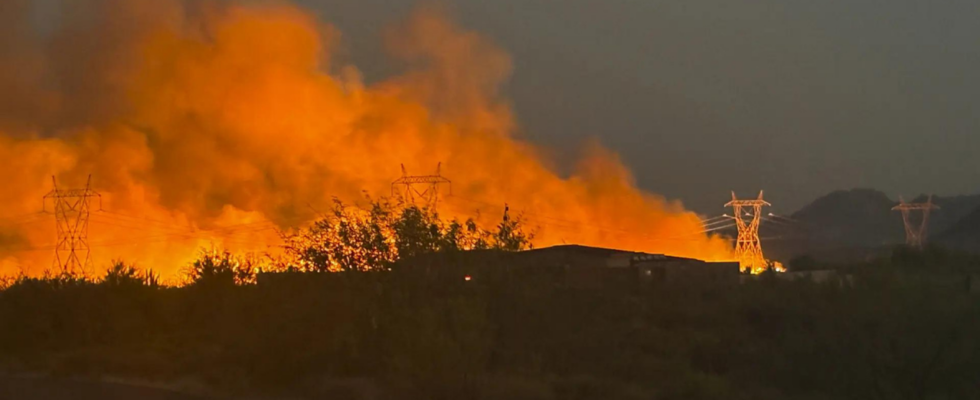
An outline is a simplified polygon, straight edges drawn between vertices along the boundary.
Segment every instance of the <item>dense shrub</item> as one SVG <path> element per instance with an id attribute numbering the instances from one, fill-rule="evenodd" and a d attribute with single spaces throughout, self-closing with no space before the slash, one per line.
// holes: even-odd
<path id="1" fill-rule="evenodd" d="M 850 279 L 825 283 L 765 276 L 732 287 L 704 286 L 691 282 L 629 290 L 614 286 L 587 289 L 542 283 L 540 279 L 435 280 L 409 271 L 358 267 L 327 274 L 316 268 L 285 270 L 271 280 L 255 282 L 256 259 L 211 250 L 188 267 L 189 286 L 163 287 L 153 275 L 116 261 L 98 282 L 69 274 L 16 278 L 0 291 L 0 360 L 5 368 L 75 375 L 113 374 L 163 380 L 192 377 L 224 390 L 317 397 L 346 395 L 406 399 L 510 398 L 547 399 L 792 399 L 877 398 L 977 399 L 976 377 L 980 375 L 980 302 L 962 284 L 966 269 L 948 266 L 964 256 L 932 250 L 912 253 L 899 249 L 892 258 L 840 268 Z M 387 243 L 395 254 L 411 257 L 470 248 L 522 249 L 519 225 L 478 235 L 483 245 L 458 240 L 465 224 L 443 223 L 424 210 L 408 209 L 392 216 L 388 227 L 402 237 Z M 350 221 L 350 232 L 372 232 Z M 336 222 L 322 221 L 334 233 Z M 333 246 L 312 242 L 317 250 Z"/>
<path id="2" fill-rule="evenodd" d="M 384 200 L 372 201 L 369 210 L 346 206 L 337 199 L 331 214 L 315 221 L 309 228 L 283 235 L 288 256 L 278 268 L 283 269 L 318 272 L 357 271 L 384 271 L 392 268 L 398 259 L 416 257 L 432 253 L 466 250 L 496 249 L 506 251 L 517 251 L 530 248 L 533 234 L 525 231 L 521 218 L 511 216 L 506 209 L 500 223 L 492 230 L 481 229 L 474 221 L 444 220 L 432 209 L 413 206 L 400 207 Z"/>

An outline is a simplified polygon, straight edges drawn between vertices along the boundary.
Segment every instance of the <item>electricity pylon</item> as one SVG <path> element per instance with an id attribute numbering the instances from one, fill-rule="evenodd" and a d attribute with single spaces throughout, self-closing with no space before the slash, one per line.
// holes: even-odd
<path id="1" fill-rule="evenodd" d="M 430 208 L 435 208 L 438 202 L 440 186 L 447 185 L 449 189 L 449 194 L 452 195 L 452 190 L 451 181 L 441 175 L 441 162 L 437 166 L 435 174 L 431 175 L 419 175 L 413 176 L 408 174 L 403 164 L 401 165 L 402 173 L 402 177 L 392 182 L 391 187 L 391 192 L 393 197 L 400 196 L 403 201 L 416 205 L 416 198 L 423 202 L 425 207 Z"/>
<path id="2" fill-rule="evenodd" d="M 90 212 L 90 198 L 99 198 L 101 208 L 101 195 L 91 189 L 91 176 L 89 176 L 85 189 L 58 189 L 56 179 L 52 177 L 54 188 L 44 196 L 44 208 L 46 212 L 49 199 L 53 203 L 57 226 L 57 243 L 55 247 L 55 256 L 54 265 L 66 273 L 84 273 L 89 263 L 90 250 L 87 237 Z"/>
<path id="3" fill-rule="evenodd" d="M 733 191 L 731 201 L 725 204 L 726 207 L 732 207 L 738 231 L 738 235 L 736 241 L 735 252 L 740 264 L 741 269 L 757 273 L 764 271 L 768 266 L 761 247 L 761 243 L 758 231 L 761 221 L 763 206 L 771 206 L 771 204 L 763 200 L 763 191 L 759 192 L 758 198 L 753 200 L 739 200 Z M 742 209 L 752 207 L 751 215 Z M 752 217 L 749 221 L 744 220 L 746 216 Z"/>
<path id="4" fill-rule="evenodd" d="M 899 204 L 893 207 L 892 210 L 901 210 L 906 234 L 906 244 L 910 247 L 921 249 L 925 241 L 927 232 L 927 226 L 931 210 L 941 208 L 932 203 L 932 196 L 930 195 L 925 203 L 907 203 L 900 197 Z M 912 211 L 922 211 L 922 217 L 918 226 L 915 226 L 910 216 Z"/>

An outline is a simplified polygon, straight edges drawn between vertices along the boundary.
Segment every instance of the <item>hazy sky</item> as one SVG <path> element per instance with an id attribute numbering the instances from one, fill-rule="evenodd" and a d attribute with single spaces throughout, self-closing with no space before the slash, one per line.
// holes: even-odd
<path id="1" fill-rule="evenodd" d="M 514 56 L 515 71 L 509 90 L 527 138 L 553 148 L 555 157 L 568 159 L 583 139 L 593 135 L 621 154 L 642 187 L 681 200 L 704 213 L 719 210 L 731 188 L 747 194 L 764 187 L 779 211 L 790 212 L 829 190 L 856 187 L 877 187 L 893 197 L 928 192 L 944 195 L 980 192 L 980 23 L 980 1 L 956 0 L 929 2 L 906 0 L 562 0 L 457 0 L 446 3 L 462 23 L 494 39 Z M 368 75 L 381 73 L 378 27 L 410 10 L 411 3 L 386 0 L 302 0 L 303 4 L 343 29 L 351 56 Z"/>
<path id="2" fill-rule="evenodd" d="M 522 125 L 521 135 L 550 149 L 558 162 L 572 161 L 584 139 L 594 136 L 619 153 L 634 172 L 641 188 L 683 200 L 690 208 L 709 214 L 719 213 L 732 188 L 747 196 L 763 188 L 779 212 L 789 213 L 818 196 L 835 189 L 872 186 L 894 197 L 928 192 L 949 195 L 980 192 L 980 23 L 980 2 L 973 0 L 920 1 L 904 0 L 562 0 L 453 0 L 444 2 L 461 23 L 488 36 L 512 54 L 516 68 L 508 89 Z M 387 74 L 380 38 L 381 27 L 407 14 L 414 2 L 386 0 L 298 0 L 341 29 L 346 53 L 371 80 Z"/>

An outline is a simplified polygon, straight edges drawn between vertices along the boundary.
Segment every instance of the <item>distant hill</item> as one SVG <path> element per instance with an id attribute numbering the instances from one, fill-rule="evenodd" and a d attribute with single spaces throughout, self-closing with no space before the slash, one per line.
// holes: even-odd
<path id="1" fill-rule="evenodd" d="M 776 258 L 786 259 L 799 255 L 806 254 L 822 259 L 860 259 L 882 254 L 890 248 L 905 241 L 904 225 L 900 213 L 891 209 L 899 200 L 890 198 L 883 192 L 873 189 L 860 188 L 835 191 L 819 198 L 790 216 L 795 221 L 782 221 L 763 222 L 761 236 L 774 235 L 779 239 L 764 244 L 767 253 Z M 942 208 L 931 213 L 928 231 L 932 234 L 944 232 L 959 224 L 969 213 L 979 214 L 980 195 L 967 196 L 933 197 L 933 203 Z M 925 201 L 927 197 L 922 195 L 909 201 Z M 980 226 L 980 214 L 972 226 Z"/>
<path id="2" fill-rule="evenodd" d="M 792 215 L 792 218 L 800 222 L 806 231 L 809 240 L 829 244 L 840 244 L 852 246 L 875 246 L 904 242 L 904 230 L 902 221 L 898 213 L 890 209 L 897 203 L 882 192 L 871 189 L 853 189 L 836 191 L 817 199 Z"/>
<path id="3" fill-rule="evenodd" d="M 952 247 L 966 249 L 980 252 L 980 205 L 971 212 L 961 218 L 949 228 L 935 236 L 935 242 Z"/>
<path id="4" fill-rule="evenodd" d="M 890 210 L 897 203 L 882 192 L 871 189 L 837 190 L 821 197 L 786 218 L 769 218 L 763 221 L 760 231 L 765 253 L 772 258 L 785 261 L 800 255 L 808 255 L 820 260 L 837 262 L 872 257 L 879 253 L 878 249 L 891 246 L 904 241 L 903 223 L 899 215 Z"/>
<path id="5" fill-rule="evenodd" d="M 944 232 L 950 229 L 964 218 L 977 210 L 980 206 L 980 195 L 963 195 L 959 196 L 942 197 L 934 196 L 932 202 L 941 208 L 935 211 L 930 214 L 930 221 L 928 229 L 930 236 Z M 923 202 L 927 200 L 927 195 L 921 195 L 912 200 L 915 202 Z"/>

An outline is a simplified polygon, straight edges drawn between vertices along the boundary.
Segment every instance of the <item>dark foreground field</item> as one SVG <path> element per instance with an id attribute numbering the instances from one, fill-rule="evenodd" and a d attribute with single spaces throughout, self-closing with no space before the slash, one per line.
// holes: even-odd
<path id="1" fill-rule="evenodd" d="M 244 284 L 204 277 L 184 288 L 166 288 L 116 276 L 96 283 L 72 278 L 21 279 L 0 292 L 0 359 L 4 370 L 92 380 L 107 376 L 154 382 L 192 381 L 230 397 L 364 399 L 798 399 L 979 399 L 980 391 L 980 296 L 969 291 L 967 278 L 980 267 L 974 259 L 955 259 L 942 254 L 898 253 L 890 259 L 841 269 L 841 281 L 787 281 L 767 275 L 738 284 L 708 285 L 694 282 L 646 286 L 571 287 L 547 275 L 477 275 L 468 282 L 453 274 L 430 276 L 412 273 L 289 273 L 271 281 Z M 183 398 L 178 395 L 138 388 L 70 383 L 51 385 L 5 380 L 2 396 L 19 399 L 87 398 Z"/>
<path id="2" fill-rule="evenodd" d="M 69 380 L 31 377 L 0 377 L 0 400 L 205 400 L 205 398 L 182 394 L 166 390 L 142 387 L 116 383 L 86 382 Z"/>

